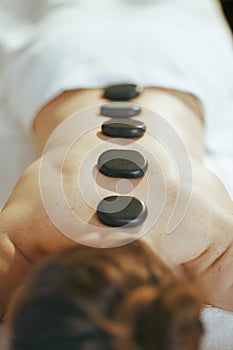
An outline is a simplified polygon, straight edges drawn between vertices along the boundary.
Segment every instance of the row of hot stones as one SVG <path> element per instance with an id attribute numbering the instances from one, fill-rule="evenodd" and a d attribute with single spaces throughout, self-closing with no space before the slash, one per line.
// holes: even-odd
<path id="1" fill-rule="evenodd" d="M 146 126 L 143 122 L 130 118 L 141 114 L 141 107 L 135 103 L 126 102 L 138 96 L 143 90 L 140 86 L 133 84 L 121 84 L 119 85 L 113 85 L 109 86 L 104 89 L 104 98 L 114 101 L 101 106 L 100 111 L 100 115 L 112 118 L 102 124 L 102 133 L 107 136 L 121 138 L 138 138 L 143 136 L 146 130 Z M 135 197 L 114 195 L 105 198 L 100 202 L 97 208 L 97 215 L 99 219 L 103 224 L 114 227 L 119 227 L 124 226 L 131 227 L 139 225 L 143 223 L 147 216 L 147 208 L 144 202 Z M 148 166 L 148 161 L 142 154 L 135 150 L 110 149 L 101 154 L 98 160 L 98 168 L 101 173 L 108 177 L 125 178 L 138 178 L 143 176 L 147 170 Z"/>

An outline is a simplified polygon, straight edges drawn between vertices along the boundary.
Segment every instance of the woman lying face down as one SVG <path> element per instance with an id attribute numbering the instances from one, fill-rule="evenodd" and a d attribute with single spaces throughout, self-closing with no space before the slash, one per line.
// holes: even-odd
<path id="1" fill-rule="evenodd" d="M 137 241 L 131 244 L 111 249 L 105 249 L 91 248 L 82 246 L 69 248 L 58 253 L 48 259 L 43 263 L 17 292 L 9 311 L 9 324 L 11 335 L 11 350 L 25 350 L 29 349 L 42 350 L 69 350 L 73 349 L 86 350 L 138 350 L 142 349 L 171 350 L 198 350 L 202 330 L 202 325 L 199 317 L 201 306 L 198 290 L 191 283 L 176 280 L 170 271 L 143 241 Z"/>

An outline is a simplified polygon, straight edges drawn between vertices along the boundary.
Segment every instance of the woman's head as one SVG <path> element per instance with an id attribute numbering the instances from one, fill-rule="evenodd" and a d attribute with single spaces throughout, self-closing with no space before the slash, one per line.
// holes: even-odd
<path id="1" fill-rule="evenodd" d="M 202 329 L 199 319 L 200 305 L 198 293 L 193 285 L 185 282 L 178 282 L 167 267 L 161 262 L 145 243 L 138 241 L 128 245 L 111 249 L 102 249 L 86 247 L 75 247 L 69 248 L 51 257 L 39 267 L 18 292 L 10 309 L 9 318 L 12 334 L 12 350 L 113 350 L 181 350 L 186 349 L 197 350 Z"/>

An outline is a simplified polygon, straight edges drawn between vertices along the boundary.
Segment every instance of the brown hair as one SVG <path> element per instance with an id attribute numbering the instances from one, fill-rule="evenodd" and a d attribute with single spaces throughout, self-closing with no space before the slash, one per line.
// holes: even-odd
<path id="1" fill-rule="evenodd" d="M 110 249 L 101 249 L 86 247 L 72 247 L 58 253 L 48 259 L 39 267 L 19 290 L 10 308 L 9 317 L 12 334 L 12 350 L 140 350 L 177 350 L 185 349 L 194 350 L 198 349 L 202 328 L 199 316 L 201 306 L 198 292 L 194 286 L 188 282 L 177 281 L 169 270 L 144 242 L 137 241 L 128 245 Z"/>

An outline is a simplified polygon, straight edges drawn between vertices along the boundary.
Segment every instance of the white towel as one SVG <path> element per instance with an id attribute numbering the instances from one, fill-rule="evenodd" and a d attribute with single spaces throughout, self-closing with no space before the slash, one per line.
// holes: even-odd
<path id="1" fill-rule="evenodd" d="M 202 344 L 201 350 L 233 350 L 233 313 L 223 310 L 216 308 L 206 308 L 202 313 L 202 319 L 204 323 L 205 327 L 205 335 Z"/>

